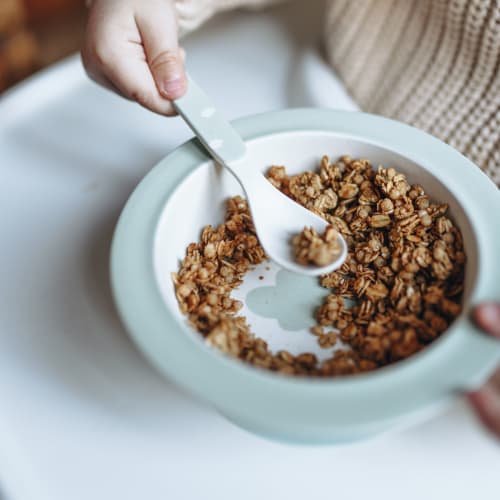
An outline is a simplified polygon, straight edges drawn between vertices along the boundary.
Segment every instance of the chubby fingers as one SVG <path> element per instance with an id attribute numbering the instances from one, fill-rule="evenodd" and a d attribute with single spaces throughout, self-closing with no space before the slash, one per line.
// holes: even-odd
<path id="1" fill-rule="evenodd" d="M 165 99 L 173 100 L 180 97 L 186 92 L 187 80 L 184 68 L 184 51 L 178 46 L 177 27 L 176 17 L 173 6 L 169 1 L 167 6 L 155 15 L 150 15 L 146 12 L 141 12 L 136 15 L 136 21 L 139 28 L 144 46 L 145 55 L 158 92 Z"/>
<path id="2" fill-rule="evenodd" d="M 479 327 L 487 333 L 500 339 L 500 303 L 488 302 L 476 307 L 473 312 L 473 319 Z"/>
<path id="3" fill-rule="evenodd" d="M 468 394 L 469 401 L 482 422 L 494 435 L 500 439 L 500 379 L 500 371 L 496 375 L 479 390 Z"/>
<path id="4" fill-rule="evenodd" d="M 500 438 L 500 367 L 487 383 L 480 389 L 467 395 L 472 406 L 483 423 L 493 434 Z M 484 303 L 476 307 L 473 312 L 473 319 L 479 327 L 487 333 L 500 339 L 500 304 L 491 302 L 489 303 Z"/>
<path id="5" fill-rule="evenodd" d="M 186 82 L 183 63 L 184 53 L 177 43 L 177 33 L 175 13 L 170 2 L 163 0 L 154 6 L 155 2 L 139 3 L 132 9 L 123 2 L 109 2 L 96 2 L 90 12 L 85 45 L 82 51 L 82 59 L 86 70 L 90 77 L 105 87 L 129 99 L 136 101 L 144 107 L 154 112 L 164 115 L 174 115 L 175 111 L 170 100 L 184 94 Z"/>

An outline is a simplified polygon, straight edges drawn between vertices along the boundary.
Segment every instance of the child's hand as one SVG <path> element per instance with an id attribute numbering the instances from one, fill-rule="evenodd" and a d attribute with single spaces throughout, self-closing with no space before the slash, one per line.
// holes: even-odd
<path id="1" fill-rule="evenodd" d="M 177 23 L 173 0 L 94 0 L 91 4 L 82 58 L 86 70 L 90 77 L 102 85 L 128 98 L 157 113 L 172 116 L 175 112 L 170 101 L 183 95 L 186 89 L 186 77 L 183 64 L 184 56 L 183 50 L 178 46 Z"/>
<path id="2" fill-rule="evenodd" d="M 500 438 L 500 368 L 485 385 L 477 391 L 469 395 L 469 400 L 483 422 L 496 436 Z M 500 339 L 500 304 L 482 304 L 475 309 L 474 314 L 474 318 L 478 326 L 488 333 Z"/>

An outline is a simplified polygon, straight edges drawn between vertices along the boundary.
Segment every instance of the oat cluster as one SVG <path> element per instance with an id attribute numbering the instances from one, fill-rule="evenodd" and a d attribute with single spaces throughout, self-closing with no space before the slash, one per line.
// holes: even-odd
<path id="1" fill-rule="evenodd" d="M 337 259 L 341 252 L 342 248 L 338 238 L 338 232 L 329 224 L 322 234 L 318 234 L 314 228 L 305 226 L 302 232 L 293 237 L 292 242 L 293 252 L 295 261 L 300 264 L 305 266 L 312 265 L 320 267 L 327 266 Z"/>
<path id="2" fill-rule="evenodd" d="M 405 358 L 419 351 L 442 334 L 461 310 L 465 258 L 461 233 L 447 216 L 447 205 L 431 202 L 420 185 L 410 185 L 405 176 L 394 169 L 380 167 L 375 171 L 369 161 L 345 156 L 333 164 L 324 156 L 317 171 L 289 176 L 283 166 L 272 166 L 267 173 L 270 182 L 288 196 L 327 220 L 333 230 L 340 232 L 346 240 L 349 251 L 346 261 L 338 271 L 322 276 L 320 284 L 331 292 L 316 311 L 317 325 L 310 330 L 322 348 L 340 346 L 321 364 L 313 353 L 294 355 L 286 351 L 271 352 L 265 341 L 251 332 L 245 317 L 237 314 L 243 304 L 231 298 L 231 291 L 239 285 L 247 271 L 267 258 L 257 238 L 246 201 L 240 197 L 228 199 L 225 222 L 216 228 L 208 226 L 203 229 L 200 242 L 189 244 L 178 273 L 172 275 L 181 312 L 187 315 L 191 325 L 201 333 L 209 344 L 230 355 L 257 366 L 286 374 L 320 376 L 348 375 L 372 370 Z"/>

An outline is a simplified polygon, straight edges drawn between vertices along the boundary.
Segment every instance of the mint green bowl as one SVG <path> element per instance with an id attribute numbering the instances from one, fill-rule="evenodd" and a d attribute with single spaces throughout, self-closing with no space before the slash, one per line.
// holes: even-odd
<path id="1" fill-rule="evenodd" d="M 426 418 L 462 392 L 479 386 L 500 362 L 500 344 L 476 329 L 469 319 L 471 306 L 485 300 L 500 300 L 499 230 L 500 198 L 497 188 L 476 166 L 449 146 L 417 129 L 383 118 L 361 113 L 306 109 L 298 109 L 257 115 L 238 120 L 233 124 L 247 142 L 250 158 L 256 169 L 265 170 L 270 164 L 285 164 L 292 173 L 314 168 L 323 153 L 335 157 L 345 153 L 369 158 L 375 163 L 394 166 L 406 173 L 410 181 L 421 183 L 432 197 L 449 203 L 451 215 L 462 231 L 468 259 L 465 278 L 464 311 L 443 336 L 423 351 L 406 360 L 368 374 L 332 379 L 310 379 L 283 376 L 257 369 L 229 358 L 207 346 L 197 332 L 191 330 L 178 310 L 169 273 L 175 271 L 188 243 L 197 240 L 201 226 L 222 222 L 224 198 L 241 193 L 240 185 L 227 173 L 216 168 L 195 140 L 187 142 L 162 160 L 141 182 L 129 199 L 118 222 L 112 246 L 111 271 L 113 293 L 122 320 L 138 347 L 161 373 L 191 393 L 203 399 L 236 424 L 254 433 L 274 439 L 300 443 L 331 443 L 358 440 Z M 255 276 L 247 289 L 253 330 L 259 334 L 272 324 L 270 344 L 278 340 L 289 342 L 290 349 L 305 349 L 311 308 L 322 292 L 314 281 L 302 281 L 275 270 L 260 293 Z M 288 298 L 269 302 L 278 286 L 284 287 L 275 295 Z"/>

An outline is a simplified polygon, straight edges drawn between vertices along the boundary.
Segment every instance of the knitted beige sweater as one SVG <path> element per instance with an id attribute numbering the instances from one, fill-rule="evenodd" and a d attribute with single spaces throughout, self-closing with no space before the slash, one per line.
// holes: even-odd
<path id="1" fill-rule="evenodd" d="M 496 183 L 500 184 L 500 0 L 327 0 L 324 37 L 327 57 L 348 90 L 363 110 L 395 118 L 425 130 L 445 141 L 463 153 L 484 170 Z M 180 28 L 185 31 L 194 29 L 215 12 L 245 5 L 260 7 L 274 0 L 176 0 Z"/>

